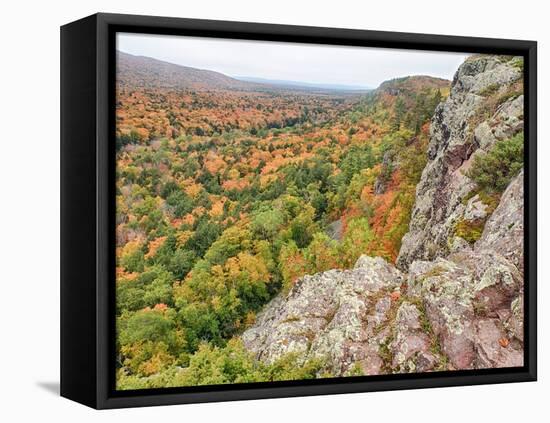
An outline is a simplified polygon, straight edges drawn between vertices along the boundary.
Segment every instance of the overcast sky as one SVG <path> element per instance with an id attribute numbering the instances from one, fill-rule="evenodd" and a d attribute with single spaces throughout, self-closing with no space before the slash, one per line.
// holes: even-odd
<path id="1" fill-rule="evenodd" d="M 117 49 L 130 54 L 146 56 L 181 65 L 220 72 L 233 77 L 250 77 L 298 81 L 322 84 L 342 84 L 376 88 L 384 80 L 409 75 L 427 75 L 451 79 L 460 63 L 466 58 L 467 54 L 371 48 L 272 42 L 158 35 L 118 33 L 117 38 Z"/>

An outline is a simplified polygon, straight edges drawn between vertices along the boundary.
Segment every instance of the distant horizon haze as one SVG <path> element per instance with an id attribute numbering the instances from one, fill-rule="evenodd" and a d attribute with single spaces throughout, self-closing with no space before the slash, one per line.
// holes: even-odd
<path id="1" fill-rule="evenodd" d="M 131 55 L 148 57 L 177 65 L 218 72 L 237 80 L 254 81 L 266 80 L 273 83 L 308 86 L 313 87 L 350 90 L 364 90 L 375 89 L 384 81 L 400 77 L 424 75 L 451 80 L 456 70 L 468 55 L 464 53 L 439 52 L 361 47 L 243 40 L 125 33 L 117 33 L 117 50 Z"/>
<path id="2" fill-rule="evenodd" d="M 227 75 L 238 80 L 243 81 L 274 85 L 304 87 L 336 90 L 355 91 L 359 92 L 364 91 L 369 91 L 374 89 L 377 87 L 372 87 L 359 85 L 343 84 L 315 83 L 304 81 L 274 79 L 260 78 L 252 76 L 237 76 Z"/>

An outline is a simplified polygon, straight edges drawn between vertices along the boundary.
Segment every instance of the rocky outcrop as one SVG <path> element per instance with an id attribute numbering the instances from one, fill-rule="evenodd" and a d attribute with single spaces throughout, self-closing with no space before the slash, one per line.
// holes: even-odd
<path id="1" fill-rule="evenodd" d="M 311 358 L 327 359 L 327 369 L 333 374 L 342 375 L 350 371 L 354 364 L 358 362 L 366 374 L 379 374 L 384 363 L 379 354 L 380 345 L 384 338 L 384 333 L 378 333 L 377 329 L 388 319 L 388 314 L 391 307 L 391 294 L 398 291 L 404 280 L 403 275 L 393 266 L 382 259 L 362 256 L 353 270 L 333 270 L 301 278 L 286 296 L 280 296 L 271 302 L 263 313 L 258 316 L 256 324 L 241 336 L 245 347 L 254 352 L 259 359 L 270 363 L 289 353 L 298 354 L 303 362 Z"/>
<path id="2" fill-rule="evenodd" d="M 333 270 L 300 278 L 288 294 L 275 298 L 258 317 L 254 326 L 245 331 L 242 337 L 245 346 L 260 360 L 271 363 L 289 354 L 295 354 L 302 363 L 317 357 L 325 361 L 325 372 L 337 376 L 346 375 L 359 370 L 366 375 L 447 370 L 523 366 L 523 274 L 518 252 L 523 250 L 523 233 L 506 225 L 522 225 L 523 171 L 511 183 L 503 195 L 499 205 L 487 223 L 480 240 L 473 246 L 462 244 L 446 257 L 429 261 L 417 260 L 410 265 L 407 275 L 382 259 L 361 256 L 353 270 Z"/>
<path id="3" fill-rule="evenodd" d="M 513 263 L 494 250 L 464 249 L 445 258 L 439 258 L 432 262 L 416 261 L 411 265 L 408 280 L 408 295 L 421 298 L 425 308 L 426 316 L 431 325 L 434 334 L 438 337 L 442 352 L 448 358 L 449 369 L 465 369 L 519 366 L 523 366 L 522 323 L 518 317 L 524 315 L 519 309 L 523 299 L 523 275 Z"/>
<path id="4" fill-rule="evenodd" d="M 471 199 L 467 205 L 464 201 L 476 186 L 466 175 L 475 155 L 490 150 L 494 143 L 512 136 L 523 129 L 523 114 L 522 73 L 515 64 L 519 59 L 511 59 L 500 56 L 475 56 L 463 63 L 455 75 L 449 97 L 436 108 L 432 121 L 427 164 L 417 187 L 415 205 L 412 212 L 409 231 L 403 238 L 397 264 L 405 271 L 414 260 L 429 260 L 447 255 L 454 242 L 454 228 L 461 219 L 477 219 L 484 213 L 484 206 L 479 198 Z"/>
<path id="5" fill-rule="evenodd" d="M 361 373 L 366 375 L 523 366 L 523 252 L 524 176 L 522 171 L 512 180 L 496 206 L 489 207 L 473 190 L 475 185 L 466 175 L 473 156 L 489 150 L 495 142 L 508 138 L 523 129 L 523 100 L 521 93 L 512 95 L 522 75 L 512 60 L 494 56 L 479 56 L 467 60 L 459 69 L 454 79 L 450 97 L 438 107 L 433 120 L 428 162 L 418 186 L 409 232 L 405 235 L 396 266 L 380 258 L 361 256 L 352 270 L 332 270 L 299 279 L 288 293 L 279 295 L 258 316 L 255 324 L 242 334 L 243 344 L 260 360 L 271 363 L 291 353 L 303 364 L 312 359 L 321 359 L 325 364 L 323 373 L 338 376 Z M 484 223 L 480 237 L 474 243 L 456 236 L 454 229 L 458 220 Z M 378 189 L 385 189 L 381 180 Z"/>

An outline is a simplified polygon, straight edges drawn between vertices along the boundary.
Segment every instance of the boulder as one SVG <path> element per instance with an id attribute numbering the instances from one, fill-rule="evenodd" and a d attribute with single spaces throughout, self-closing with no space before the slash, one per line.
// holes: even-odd
<path id="1" fill-rule="evenodd" d="M 472 299 L 471 272 L 464 267 L 450 260 L 439 258 L 433 262 L 415 263 L 411 266 L 417 271 L 409 275 L 408 285 L 417 293 L 422 300 L 425 308 L 425 312 L 434 333 L 438 338 L 443 353 L 448 357 L 450 365 L 455 369 L 468 369 L 473 368 L 475 353 L 473 340 L 474 330 L 472 324 L 474 317 L 474 310 Z"/>
<path id="2" fill-rule="evenodd" d="M 516 266 L 506 258 L 491 250 L 479 251 L 465 249 L 430 262 L 422 261 L 413 262 L 408 278 L 408 294 L 420 298 L 424 307 L 426 317 L 452 369 L 466 369 L 505 366 L 509 359 L 487 361 L 486 352 L 488 332 L 487 320 L 498 323 L 500 339 L 515 338 L 522 341 L 522 312 L 520 302 L 523 295 L 523 276 Z M 513 349 L 518 352 L 523 351 L 520 341 Z"/>
<path id="3" fill-rule="evenodd" d="M 242 337 L 245 347 L 254 353 L 258 359 L 271 363 L 289 353 L 296 353 L 303 362 L 310 358 L 318 357 L 327 361 L 327 368 L 333 375 L 344 375 L 358 362 L 367 374 L 378 374 L 382 366 L 382 360 L 378 354 L 379 344 L 383 336 L 377 338 L 378 329 L 386 319 L 391 305 L 390 294 L 399 288 L 404 279 L 400 271 L 382 259 L 361 256 L 353 270 L 333 270 L 300 278 L 287 295 L 281 295 L 273 300 L 258 317 L 255 325 L 244 332 Z"/>

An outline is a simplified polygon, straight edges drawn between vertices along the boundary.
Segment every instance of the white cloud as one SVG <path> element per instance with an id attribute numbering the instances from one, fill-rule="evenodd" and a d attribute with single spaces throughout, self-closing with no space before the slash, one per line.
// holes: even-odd
<path id="1" fill-rule="evenodd" d="M 117 38 L 117 49 L 131 54 L 146 56 L 182 65 L 221 72 L 227 75 L 299 81 L 314 83 L 357 85 L 375 87 L 385 80 L 408 75 L 427 75 L 451 79 L 457 68 L 467 55 L 462 53 L 436 52 L 307 44 L 191 37 L 141 34 L 118 33 Z"/>

